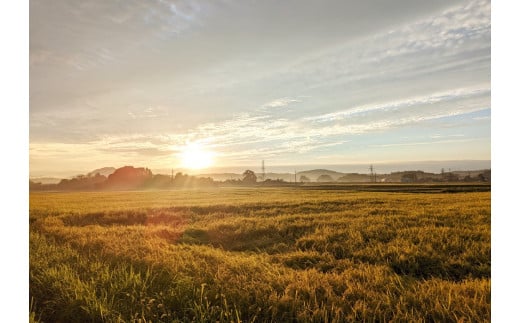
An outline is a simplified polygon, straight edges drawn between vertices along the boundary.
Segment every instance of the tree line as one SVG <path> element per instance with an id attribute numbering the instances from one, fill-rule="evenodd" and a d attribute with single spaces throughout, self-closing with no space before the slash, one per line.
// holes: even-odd
<path id="1" fill-rule="evenodd" d="M 171 176 L 160 174 L 153 174 L 150 169 L 141 167 L 137 168 L 130 166 L 125 166 L 115 170 L 112 174 L 105 176 L 98 173 L 83 175 L 78 175 L 70 179 L 62 179 L 58 184 L 44 184 L 37 182 L 29 181 L 29 189 L 32 191 L 80 191 L 125 190 L 154 189 L 185 188 L 199 188 L 216 187 L 218 183 L 210 177 L 197 177 L 179 172 Z M 246 170 L 243 174 L 243 179 L 229 180 L 219 184 L 227 185 L 239 185 L 244 186 L 255 185 L 258 179 L 255 173 L 250 170 Z M 266 183 L 287 183 L 279 180 L 277 181 L 267 180 Z"/>
<path id="2" fill-rule="evenodd" d="M 248 169 L 243 172 L 241 179 L 231 179 L 220 182 L 215 181 L 210 177 L 197 177 L 179 172 L 171 176 L 160 174 L 153 174 L 150 169 L 141 167 L 125 166 L 115 170 L 112 174 L 105 176 L 98 173 L 76 176 L 70 179 L 62 179 L 58 184 L 43 184 L 29 180 L 29 190 L 34 191 L 46 191 L 117 190 L 159 189 L 182 188 L 198 188 L 222 186 L 281 186 L 294 185 L 294 182 L 288 182 L 282 179 L 266 179 L 259 181 L 254 171 Z M 438 174 L 427 173 L 420 171 L 409 171 L 392 173 L 387 175 L 380 175 L 376 180 L 380 182 L 402 182 L 406 183 L 421 182 L 443 182 L 472 181 L 491 182 L 491 170 L 487 170 L 471 177 L 469 173 L 463 177 L 450 172 Z M 335 180 L 329 174 L 321 174 L 315 181 L 319 183 L 342 182 L 366 182 L 368 175 L 354 173 L 345 175 Z M 312 182 L 307 176 L 301 175 L 298 182 L 302 184 Z"/>
<path id="3" fill-rule="evenodd" d="M 124 166 L 116 170 L 107 177 L 98 173 L 86 175 L 79 175 L 69 179 L 62 179 L 58 184 L 45 184 L 29 181 L 29 189 L 35 191 L 49 191 L 56 190 L 63 191 L 86 190 L 126 190 L 149 189 L 186 188 L 211 187 L 215 187 L 216 185 L 212 178 L 201 178 L 187 175 L 179 172 L 174 176 L 170 176 L 159 174 L 153 174 L 150 169 L 141 167 L 137 168 L 130 166 Z"/>

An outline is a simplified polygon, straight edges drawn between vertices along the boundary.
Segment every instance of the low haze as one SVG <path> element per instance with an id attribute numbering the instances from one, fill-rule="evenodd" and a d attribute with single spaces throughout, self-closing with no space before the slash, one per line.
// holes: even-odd
<path id="1" fill-rule="evenodd" d="M 491 50 L 490 1 L 318 1 L 70 1 L 50 1 L 30 0 L 30 174 L 41 176 L 88 171 L 105 166 L 137 165 L 154 169 L 191 168 L 193 172 L 203 173 L 212 168 L 259 166 L 263 159 L 270 167 L 285 165 L 322 165 L 399 163 L 407 165 L 415 161 L 457 161 L 478 160 L 486 164 L 491 158 L 491 105 L 490 66 Z"/>

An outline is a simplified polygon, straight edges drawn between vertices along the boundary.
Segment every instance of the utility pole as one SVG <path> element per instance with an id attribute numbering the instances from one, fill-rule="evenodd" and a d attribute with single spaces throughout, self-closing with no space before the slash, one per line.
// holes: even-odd
<path id="1" fill-rule="evenodd" d="M 296 186 L 297 183 L 297 174 L 295 169 L 294 174 L 294 180 Z"/>
<path id="2" fill-rule="evenodd" d="M 373 182 L 374 182 L 374 178 L 373 165 L 370 165 L 369 169 L 370 171 L 370 181 Z"/>

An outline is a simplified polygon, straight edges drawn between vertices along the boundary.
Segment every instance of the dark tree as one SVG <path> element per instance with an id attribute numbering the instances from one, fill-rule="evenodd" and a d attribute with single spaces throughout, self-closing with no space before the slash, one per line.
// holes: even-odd
<path id="1" fill-rule="evenodd" d="M 301 175 L 300 178 L 300 182 L 304 183 L 305 182 L 310 182 L 310 179 L 306 176 L 305 175 Z"/>
<path id="2" fill-rule="evenodd" d="M 109 175 L 106 184 L 106 188 L 117 189 L 133 189 L 142 187 L 146 182 L 153 178 L 153 174 L 149 169 L 145 168 L 135 168 L 132 166 L 126 166 L 116 169 L 113 174 Z"/>
<path id="3" fill-rule="evenodd" d="M 256 174 L 252 171 L 251 170 L 247 170 L 243 173 L 243 177 L 242 181 L 245 183 L 252 184 L 250 183 L 255 183 L 257 182 L 257 178 Z"/>

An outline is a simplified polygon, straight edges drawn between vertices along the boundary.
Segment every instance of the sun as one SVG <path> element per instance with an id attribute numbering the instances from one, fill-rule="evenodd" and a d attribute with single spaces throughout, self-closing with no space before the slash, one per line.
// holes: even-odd
<path id="1" fill-rule="evenodd" d="M 180 156 L 181 160 L 181 164 L 183 168 L 194 169 L 202 169 L 207 168 L 213 165 L 214 161 L 214 153 L 206 148 L 199 144 L 194 143 L 190 143 L 184 147 Z"/>

